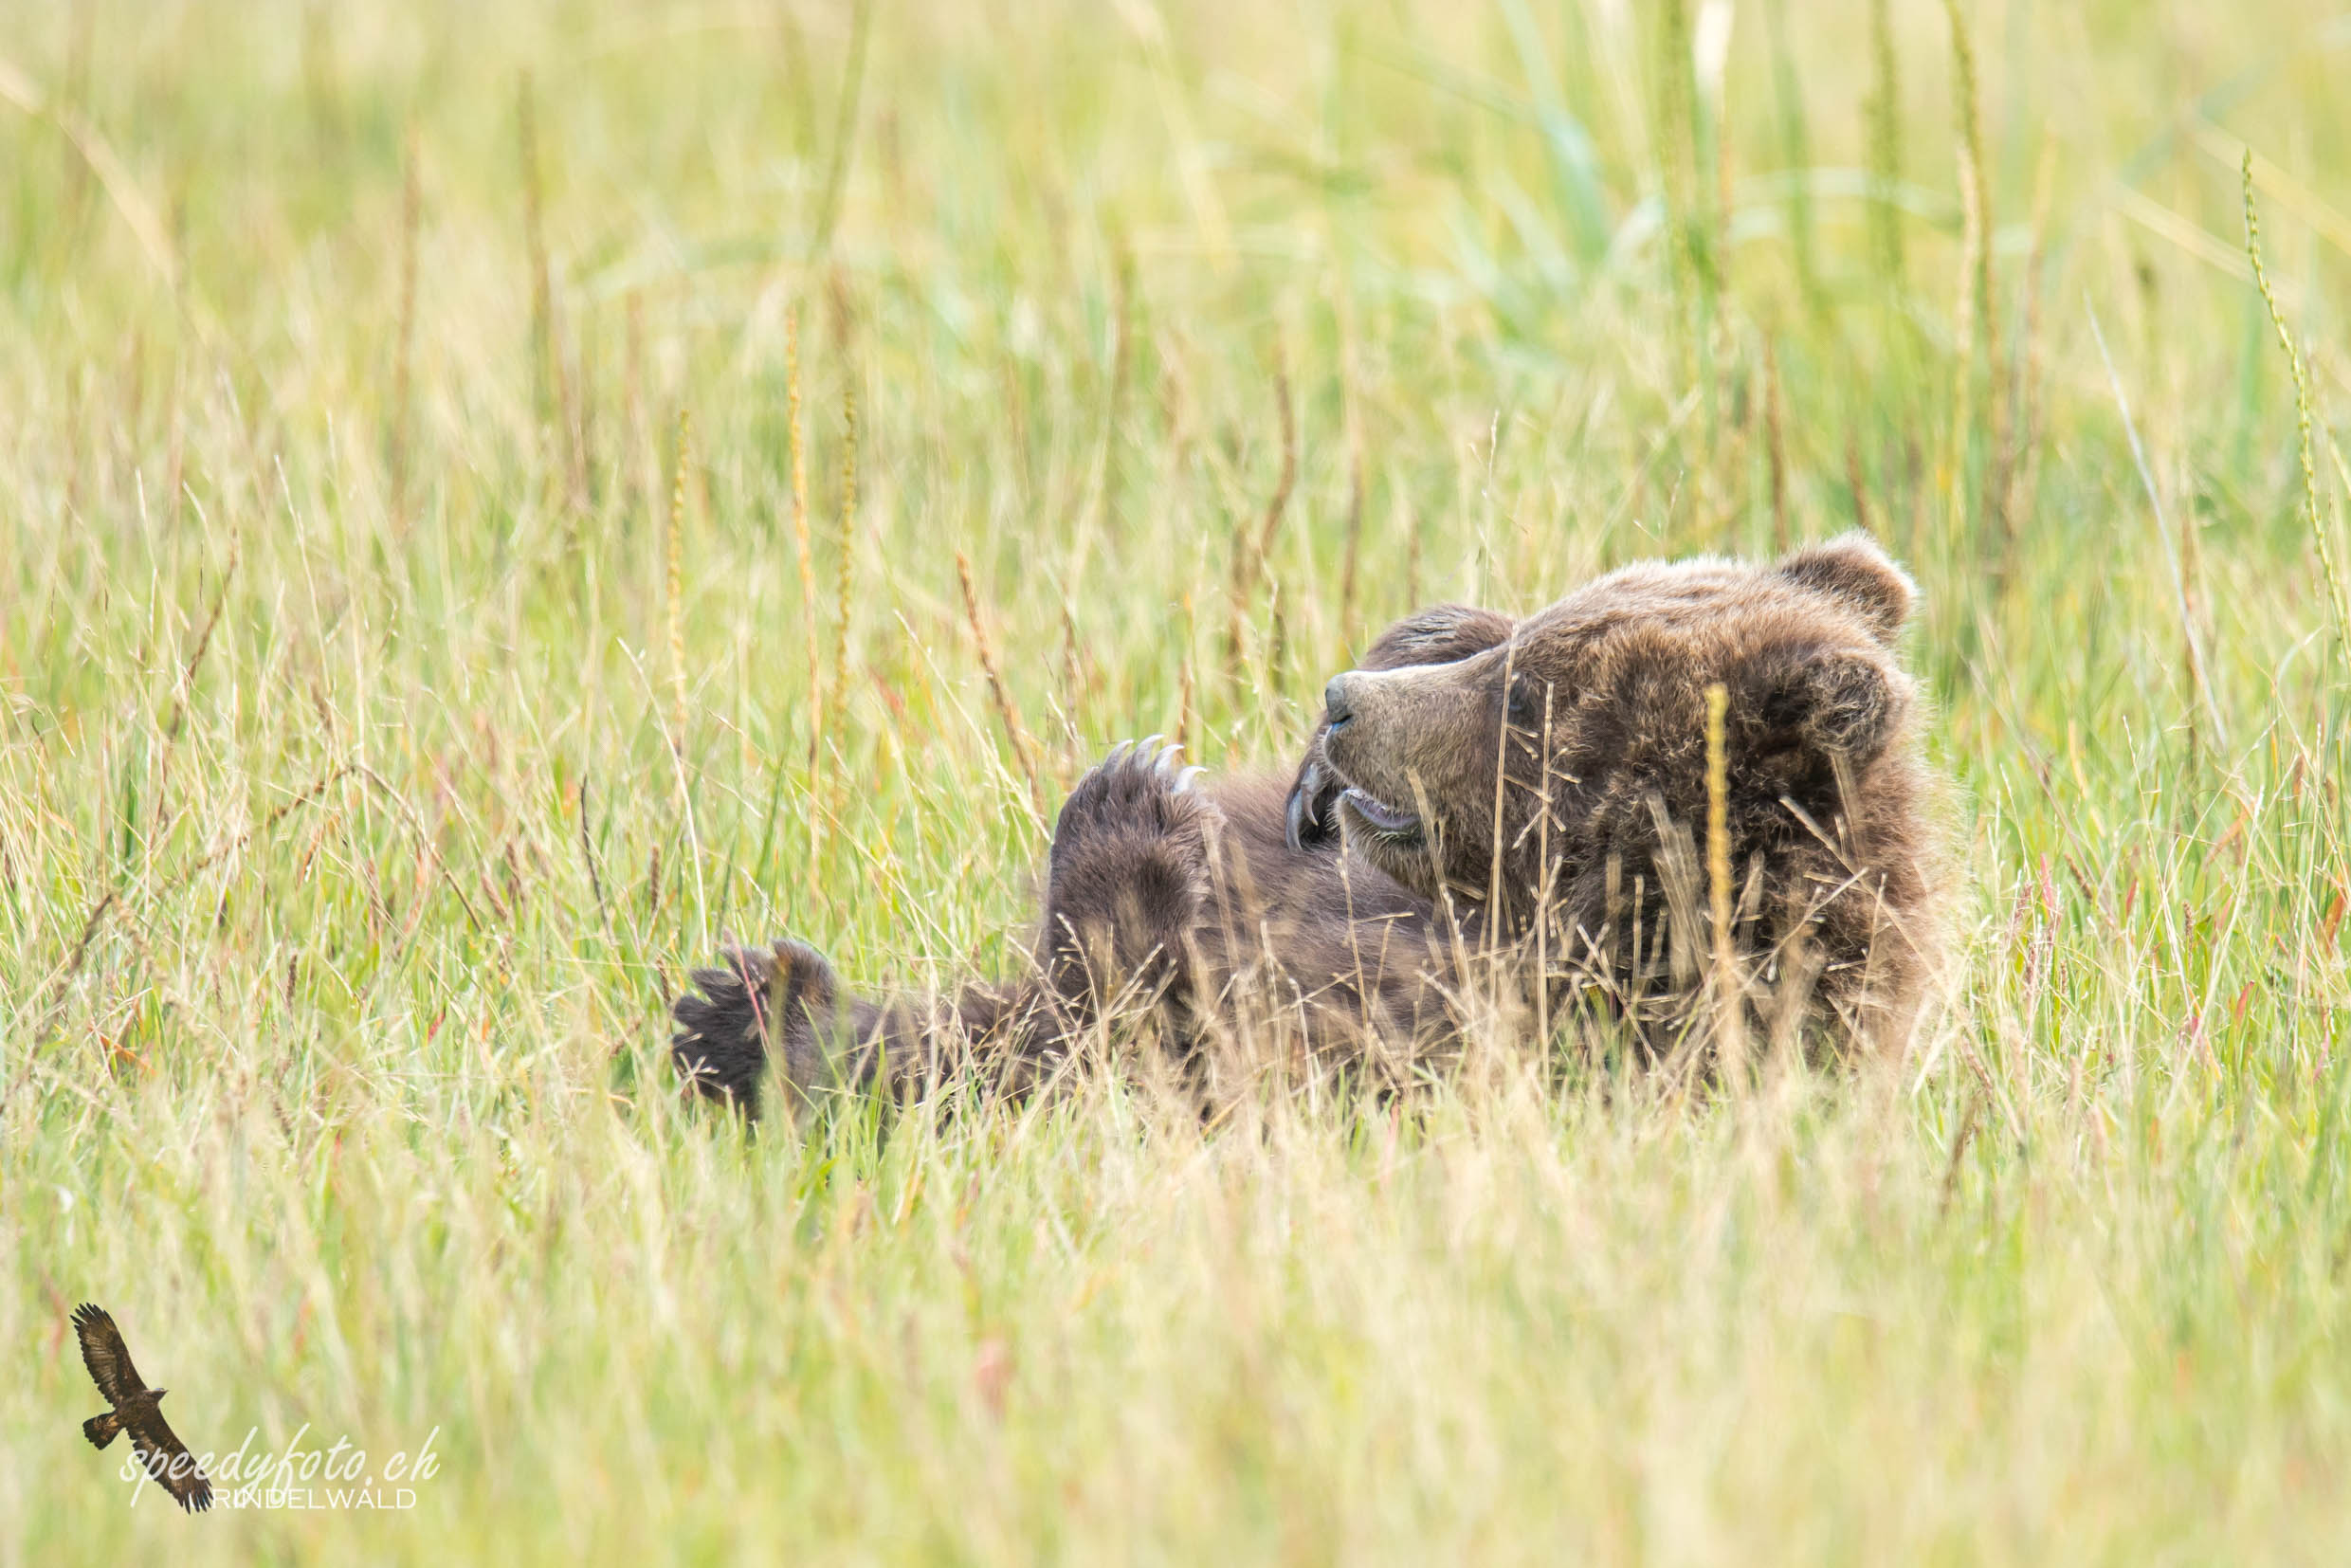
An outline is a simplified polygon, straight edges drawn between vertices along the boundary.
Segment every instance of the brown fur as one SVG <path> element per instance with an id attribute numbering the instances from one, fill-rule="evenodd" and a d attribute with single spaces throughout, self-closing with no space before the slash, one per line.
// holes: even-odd
<path id="1" fill-rule="evenodd" d="M 1894 645 L 1916 596 L 1910 581 L 1866 538 L 1853 534 L 1766 568 L 1709 559 L 1627 567 L 1498 634 L 1480 620 L 1482 647 L 1446 664 L 1351 672 L 1335 679 L 1298 784 L 1301 840 L 1336 834 L 1371 864 L 1475 927 L 1488 952 L 1533 941 L 1558 980 L 1600 994 L 1656 1047 L 1686 1037 L 1706 950 L 1704 871 L 1705 687 L 1726 686 L 1727 828 L 1737 894 L 1734 940 L 1755 1021 L 1781 1035 L 1810 1021 L 1828 1025 L 1832 1044 L 1882 1045 L 1904 1034 L 1939 943 L 1928 779 L 1918 753 L 1916 685 L 1899 667 Z"/>
<path id="2" fill-rule="evenodd" d="M 1148 1021 L 1177 1056 L 1205 1068 L 1223 1051 L 1301 1037 L 1319 1054 L 1356 1057 L 1430 1037 L 1444 1027 L 1443 997 L 1430 982 L 1445 969 L 1428 905 L 1375 868 L 1343 857 L 1336 846 L 1293 847 L 1286 832 L 1287 789 L 1280 778 L 1242 776 L 1201 786 L 1150 744 L 1119 749 L 1076 786 L 1056 822 L 1033 965 L 1005 982 L 970 982 L 946 997 L 847 997 L 823 957 L 797 940 L 725 952 L 726 967 L 695 972 L 702 994 L 679 999 L 673 1054 L 681 1070 L 704 1093 L 756 1113 L 768 1060 L 780 1059 L 793 1088 L 886 1086 L 900 1097 L 920 1093 L 968 1066 L 996 1089 L 1025 1090 L 1062 1067 L 1108 1020 Z"/>
<path id="3" fill-rule="evenodd" d="M 677 1008 L 677 1064 L 703 1091 L 756 1111 L 761 1073 L 774 1056 L 800 1092 L 830 1082 L 915 1093 L 969 1065 L 1006 1088 L 1034 1085 L 1115 1016 L 1148 1017 L 1178 1058 L 1199 1067 L 1301 1048 L 1319 1059 L 1407 1065 L 1462 1030 L 1468 964 L 1484 963 L 1549 1018 L 1591 1003 L 1624 1022 L 1649 1056 L 1705 1040 L 1704 688 L 1727 687 L 1728 830 L 1738 889 L 1733 943 L 1752 1021 L 1773 1040 L 1878 1048 L 1905 1035 L 1937 947 L 1936 889 L 1914 689 L 1893 648 L 1914 596 L 1908 579 L 1866 538 L 1851 536 L 1765 568 L 1707 559 L 1626 568 L 1521 621 L 1477 608 L 1439 607 L 1400 621 L 1327 690 L 1326 710 L 1291 785 L 1243 777 L 1202 788 L 1151 744 L 1116 752 L 1074 789 L 1055 827 L 1035 962 L 1024 975 L 931 1000 L 847 998 L 822 957 L 796 941 L 730 954 Z"/>

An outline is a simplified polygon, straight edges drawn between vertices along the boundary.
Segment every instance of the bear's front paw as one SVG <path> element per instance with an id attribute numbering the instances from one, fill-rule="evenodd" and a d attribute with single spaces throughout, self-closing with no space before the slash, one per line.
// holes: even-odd
<path id="1" fill-rule="evenodd" d="M 1204 852 L 1209 823 L 1218 814 L 1215 807 L 1193 786 L 1202 768 L 1177 766 L 1180 745 L 1160 746 L 1161 736 L 1154 735 L 1139 742 L 1121 741 L 1073 788 L 1058 817 L 1049 859 L 1056 876 L 1099 849 L 1148 840 L 1171 839 Z"/>
<path id="2" fill-rule="evenodd" d="M 803 1092 L 817 1084 L 826 1068 L 840 1005 L 838 979 L 826 958 L 808 943 L 783 939 L 767 950 L 729 946 L 721 949 L 724 967 L 696 970 L 691 977 L 702 994 L 682 996 L 671 1011 L 679 1029 L 672 1038 L 672 1058 L 683 1078 L 708 1098 L 734 1104 L 755 1119 L 758 1112 L 759 1085 L 772 1056 L 779 1060 L 793 1090 Z"/>
<path id="3" fill-rule="evenodd" d="M 1136 981 L 1154 987 L 1171 977 L 1211 886 L 1211 836 L 1223 819 L 1218 807 L 1193 786 L 1200 769 L 1177 766 L 1178 746 L 1160 746 L 1157 735 L 1139 743 L 1121 743 L 1073 789 L 1060 814 L 1050 851 L 1046 936 L 1056 985 L 1066 995 L 1110 994 Z"/>

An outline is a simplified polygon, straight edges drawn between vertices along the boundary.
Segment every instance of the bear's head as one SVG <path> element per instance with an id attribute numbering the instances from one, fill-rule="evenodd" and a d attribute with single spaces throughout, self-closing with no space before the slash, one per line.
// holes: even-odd
<path id="1" fill-rule="evenodd" d="M 1620 569 L 1524 620 L 1456 606 L 1422 611 L 1388 629 L 1357 667 L 1329 682 L 1323 715 L 1289 800 L 1291 842 L 1302 848 L 1340 839 L 1412 891 L 1480 915 L 1486 931 L 1504 931 L 1547 905 L 1596 944 L 1631 878 L 1646 875 L 1652 901 L 1661 887 L 1653 863 L 1676 831 L 1705 842 L 1707 687 L 1726 688 L 1727 824 L 1737 875 L 1780 903 L 1779 917 L 1813 922 L 1843 887 L 1860 887 L 1875 904 L 1914 903 L 1924 894 L 1914 845 L 1920 777 L 1909 735 L 1917 695 L 1894 650 L 1916 596 L 1910 578 L 1866 537 L 1855 533 L 1762 567 L 1709 558 Z"/>

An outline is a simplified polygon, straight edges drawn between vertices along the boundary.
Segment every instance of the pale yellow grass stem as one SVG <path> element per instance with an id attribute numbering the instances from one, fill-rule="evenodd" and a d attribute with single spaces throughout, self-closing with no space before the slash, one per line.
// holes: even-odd
<path id="1" fill-rule="evenodd" d="M 2249 147 L 2244 156 L 2242 180 L 2248 250 L 2255 280 L 2290 368 L 2295 391 L 2298 431 L 2298 453 L 2303 483 L 2304 518 L 2319 556 L 2336 622 L 2338 640 L 2347 659 L 2351 657 L 2351 602 L 2337 564 L 2330 534 L 2319 505 L 2314 456 L 2312 402 L 2305 360 L 2295 344 L 2264 264 L 2254 194 L 2252 155 Z"/>
<path id="2" fill-rule="evenodd" d="M 992 697 L 1017 761 L 1028 783 L 1031 804 L 1041 812 L 1042 802 L 1035 741 L 1023 721 L 1004 682 L 996 653 L 983 619 L 972 568 L 967 555 L 958 549 L 955 556 L 968 622 Z"/>
<path id="3" fill-rule="evenodd" d="M 1726 1081 L 1736 1085 L 1745 1056 L 1744 1000 L 1733 945 L 1731 868 L 1727 817 L 1727 766 L 1725 726 L 1728 698 L 1726 686 L 1718 681 L 1705 687 L 1707 821 L 1706 848 L 1720 1059 Z"/>
<path id="4" fill-rule="evenodd" d="M 809 759 L 812 782 L 821 749 L 825 725 L 817 598 L 809 517 L 809 494 L 801 394 L 798 306 L 789 307 L 786 317 L 786 365 L 793 532 L 804 610 L 808 684 Z"/>
<path id="5" fill-rule="evenodd" d="M 684 738 L 686 697 L 682 603 L 683 569 L 683 530 L 685 522 L 691 424 L 688 411 L 680 410 L 676 442 L 676 464 L 665 547 L 665 618 L 671 676 L 673 708 L 669 736 L 673 750 L 683 751 Z"/>
<path id="6" fill-rule="evenodd" d="M 843 392 L 844 447 L 841 471 L 840 537 L 836 593 L 836 620 L 833 656 L 834 684 L 833 709 L 838 712 L 845 708 L 849 680 L 849 638 L 855 584 L 858 460 L 858 400 L 853 378 Z"/>

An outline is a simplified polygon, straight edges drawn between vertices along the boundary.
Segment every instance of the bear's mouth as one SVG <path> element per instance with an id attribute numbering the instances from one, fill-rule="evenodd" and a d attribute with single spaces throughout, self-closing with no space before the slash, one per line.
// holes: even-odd
<path id="1" fill-rule="evenodd" d="M 1350 786 L 1341 794 L 1340 803 L 1365 827 L 1376 833 L 1393 840 L 1417 841 L 1421 835 L 1421 821 L 1416 814 L 1383 802 L 1358 787 Z"/>

